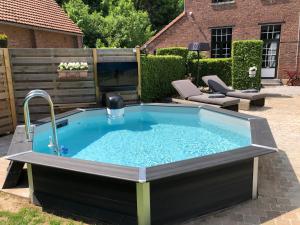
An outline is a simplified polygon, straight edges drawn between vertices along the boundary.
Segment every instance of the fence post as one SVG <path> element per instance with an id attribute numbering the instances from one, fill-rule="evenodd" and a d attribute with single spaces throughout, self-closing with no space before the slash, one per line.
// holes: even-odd
<path id="1" fill-rule="evenodd" d="M 141 74 L 141 50 L 139 46 L 137 46 L 136 49 L 136 55 L 138 67 L 138 96 L 140 100 L 141 98 L 142 87 Z"/>
<path id="2" fill-rule="evenodd" d="M 97 66 L 98 60 L 97 49 L 95 48 L 92 49 L 93 53 L 93 69 L 94 77 L 96 96 L 97 104 L 100 104 L 100 90 L 98 82 L 98 75 Z"/>
<path id="3" fill-rule="evenodd" d="M 12 78 L 12 73 L 11 68 L 10 57 L 9 53 L 8 48 L 4 48 L 6 49 L 3 49 L 4 63 L 6 72 L 5 72 L 7 84 L 9 96 L 10 109 L 12 118 L 13 125 L 14 129 L 17 125 L 16 108 L 15 103 L 14 90 Z"/>

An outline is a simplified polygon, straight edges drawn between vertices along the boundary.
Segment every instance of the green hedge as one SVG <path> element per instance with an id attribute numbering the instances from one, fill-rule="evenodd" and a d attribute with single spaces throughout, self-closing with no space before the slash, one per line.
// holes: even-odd
<path id="1" fill-rule="evenodd" d="M 185 66 L 185 61 L 182 57 L 178 56 L 157 56 L 149 55 L 147 56 L 142 56 L 141 61 L 141 66 L 142 88 L 142 95 L 141 97 L 143 102 L 151 102 L 163 99 L 164 98 L 169 97 L 176 93 L 174 89 L 171 84 L 172 81 L 184 78 L 186 69 Z"/>
<path id="2" fill-rule="evenodd" d="M 218 75 L 227 85 L 231 85 L 232 81 L 231 77 L 231 73 L 232 59 L 230 58 L 211 58 L 207 59 L 202 59 L 200 60 L 199 81 L 197 85 L 199 86 L 204 84 L 201 78 L 204 76 L 209 75 Z M 190 71 L 189 71 L 196 80 L 197 76 L 198 60 L 193 60 L 190 67 Z"/>
<path id="3" fill-rule="evenodd" d="M 181 47 L 173 47 L 169 48 L 158 48 L 156 51 L 156 55 L 174 55 L 183 57 L 186 62 L 187 60 L 187 59 L 189 52 L 187 48 Z"/>
<path id="4" fill-rule="evenodd" d="M 261 73 L 262 57 L 263 41 L 257 40 L 247 40 L 245 41 L 234 41 L 232 47 L 232 83 L 234 89 L 247 89 L 252 87 L 252 83 L 255 88 L 260 88 L 261 82 Z M 257 66 L 258 70 L 255 78 L 249 78 L 249 68 L 253 66 Z"/>
<path id="5" fill-rule="evenodd" d="M 8 43 L 8 39 L 7 35 L 3 34 L 0 34 L 0 48 L 7 48 Z"/>

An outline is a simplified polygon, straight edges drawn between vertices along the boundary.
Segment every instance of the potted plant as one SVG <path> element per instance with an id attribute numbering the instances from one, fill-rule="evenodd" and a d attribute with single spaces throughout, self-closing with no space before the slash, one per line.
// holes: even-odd
<path id="1" fill-rule="evenodd" d="M 0 34 L 0 48 L 7 48 L 8 44 L 8 39 L 7 35 L 3 34 Z"/>
<path id="2" fill-rule="evenodd" d="M 71 62 L 65 63 L 67 62 L 61 62 L 58 67 L 58 74 L 60 79 L 74 79 L 87 78 L 88 74 L 88 63 L 86 62 Z"/>

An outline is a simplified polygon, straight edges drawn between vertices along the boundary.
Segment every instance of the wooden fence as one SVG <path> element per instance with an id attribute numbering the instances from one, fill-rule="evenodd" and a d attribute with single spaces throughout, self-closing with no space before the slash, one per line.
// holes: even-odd
<path id="1" fill-rule="evenodd" d="M 94 79 L 92 49 L 10 49 L 10 54 L 16 103 L 17 117 L 19 123 L 23 123 L 23 108 L 22 106 L 24 98 L 29 91 L 35 89 L 42 89 L 48 92 L 54 103 L 57 113 L 78 107 L 89 107 L 96 104 L 95 86 Z M 88 62 L 89 66 L 89 70 L 88 77 L 81 80 L 63 80 L 58 78 L 57 67 L 60 62 L 73 62 Z M 49 107 L 46 101 L 42 99 L 33 99 L 30 104 L 31 119 L 35 120 L 43 118 L 49 115 Z"/>
<path id="2" fill-rule="evenodd" d="M 13 91 L 12 86 L 11 73 L 9 63 L 9 58 L 7 49 L 0 49 L 0 135 L 3 134 L 8 133 L 14 130 L 14 128 L 16 125 L 16 120 L 14 102 Z"/>
<path id="3" fill-rule="evenodd" d="M 132 62 L 139 61 L 139 48 L 137 52 L 133 49 L 106 49 L 102 50 L 92 49 L 0 49 L 0 135 L 13 130 L 17 123 L 23 123 L 23 102 L 25 97 L 28 92 L 34 89 L 42 89 L 48 92 L 51 96 L 57 113 L 80 107 L 85 108 L 98 106 L 101 101 L 101 90 L 99 90 L 97 79 L 97 62 Z M 58 78 L 57 67 L 60 62 L 74 62 L 88 62 L 89 68 L 88 77 L 79 79 L 67 79 L 63 80 Z M 30 105 L 31 120 L 37 120 L 49 116 L 49 107 L 44 99 L 39 98 L 31 100 Z M 133 91 L 122 91 L 121 94 L 127 102 L 136 102 L 138 99 L 138 90 Z M 3 56 L 6 52 L 6 57 Z"/>

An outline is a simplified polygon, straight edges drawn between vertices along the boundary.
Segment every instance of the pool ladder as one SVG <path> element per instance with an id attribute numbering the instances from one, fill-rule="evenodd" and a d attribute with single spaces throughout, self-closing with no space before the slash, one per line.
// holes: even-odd
<path id="1" fill-rule="evenodd" d="M 31 90 L 26 96 L 24 102 L 24 117 L 25 123 L 26 137 L 29 141 L 30 140 L 32 139 L 31 134 L 32 133 L 31 128 L 30 116 L 29 107 L 29 101 L 33 98 L 37 97 L 41 97 L 47 100 L 49 104 L 51 113 L 51 117 L 52 135 L 52 139 L 54 151 L 59 157 L 60 155 L 60 150 L 58 142 L 56 126 L 56 122 L 54 110 L 54 106 L 52 100 L 50 96 L 46 91 L 42 90 Z"/>

